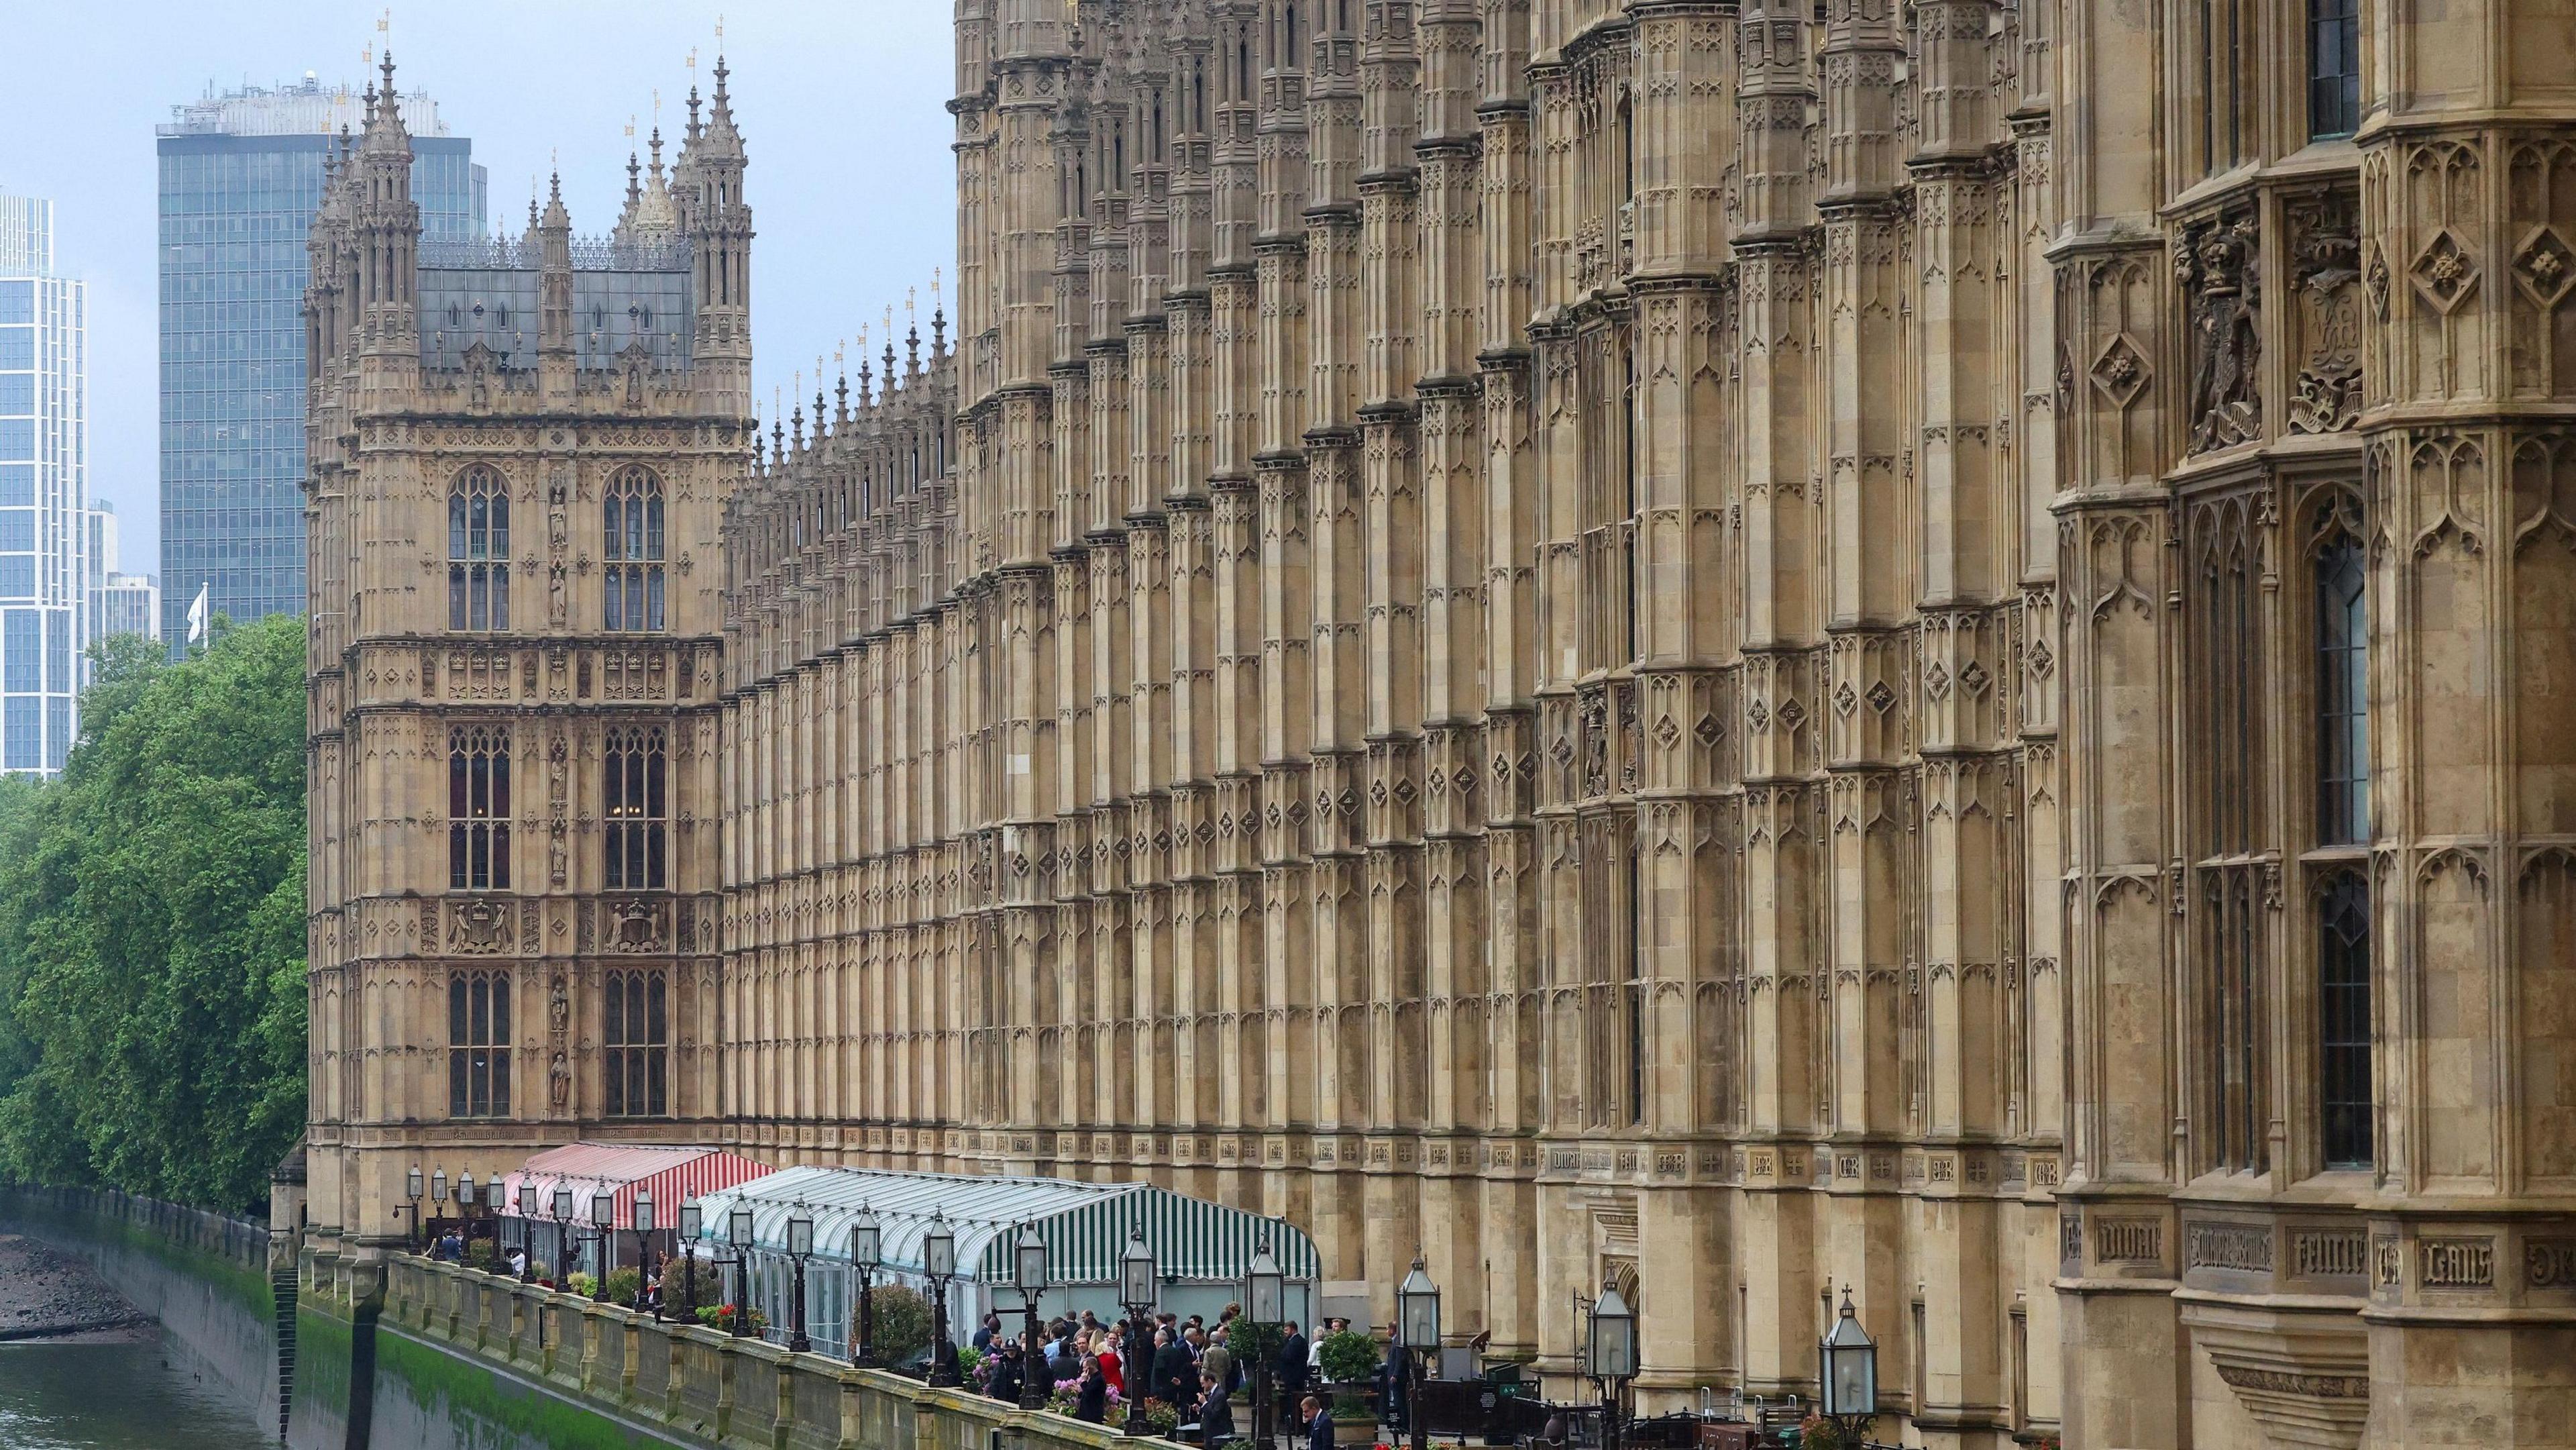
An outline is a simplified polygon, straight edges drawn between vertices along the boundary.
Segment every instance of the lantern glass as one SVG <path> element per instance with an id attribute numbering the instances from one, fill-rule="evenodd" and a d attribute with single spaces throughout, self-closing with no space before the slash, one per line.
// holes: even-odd
<path id="1" fill-rule="evenodd" d="M 747 1204 L 736 1204 L 728 1216 L 729 1244 L 738 1250 L 748 1248 L 754 1243 L 753 1224 L 754 1213 Z"/>
<path id="2" fill-rule="evenodd" d="M 1131 1237 L 1120 1261 L 1122 1296 L 1122 1304 L 1134 1308 L 1149 1306 L 1155 1302 L 1156 1265 L 1150 1248 L 1142 1236 L 1141 1229 L 1131 1230 Z"/>
<path id="3" fill-rule="evenodd" d="M 1025 1295 L 1034 1295 L 1047 1288 L 1047 1247 L 1032 1223 L 1023 1226 L 1015 1248 L 1015 1285 Z"/>
<path id="4" fill-rule="evenodd" d="M 695 1240 L 700 1237 L 702 1226 L 702 1208 L 694 1201 L 685 1201 L 679 1211 L 678 1235 L 684 1240 Z"/>
<path id="5" fill-rule="evenodd" d="M 434 1201 L 443 1204 L 448 1197 L 448 1176 L 443 1167 L 434 1172 L 432 1180 L 433 1190 L 432 1195 Z"/>
<path id="6" fill-rule="evenodd" d="M 1876 1346 L 1859 1324 L 1847 1293 L 1839 1317 L 1831 1332 L 1820 1343 L 1820 1399 L 1823 1412 L 1830 1415 L 1871 1416 L 1877 1413 Z"/>
<path id="7" fill-rule="evenodd" d="M 469 1171 L 461 1176 L 458 1183 L 457 1193 L 460 1206 L 469 1208 L 475 1205 L 477 1188 L 475 1179 Z"/>
<path id="8" fill-rule="evenodd" d="M 613 1225 L 614 1197 L 610 1191 L 602 1190 L 594 1193 L 591 1204 L 591 1219 L 594 1227 L 603 1230 L 609 1230 Z"/>
<path id="9" fill-rule="evenodd" d="M 1398 1291 L 1399 1308 L 1398 1329 L 1400 1343 L 1408 1348 L 1429 1349 L 1438 1347 L 1440 1340 L 1440 1315 L 1439 1292 L 1427 1274 L 1423 1261 L 1418 1256 Z"/>
<path id="10" fill-rule="evenodd" d="M 801 1201 L 795 1205 L 787 1224 L 787 1247 L 790 1256 L 803 1257 L 812 1254 L 814 1224 L 809 1208 Z"/>
<path id="11" fill-rule="evenodd" d="M 518 1183 L 516 1191 L 515 1210 L 517 1216 L 524 1218 L 532 1216 L 535 1208 L 536 1195 L 530 1182 L 524 1178 Z"/>
<path id="12" fill-rule="evenodd" d="M 1636 1321 L 1634 1313 L 1616 1287 L 1606 1287 L 1591 1311 L 1587 1360 L 1591 1375 L 1605 1379 L 1624 1381 L 1637 1375 Z"/>
<path id="13" fill-rule="evenodd" d="M 407 1172 L 407 1198 L 416 1203 L 423 1197 L 423 1175 L 417 1167 L 413 1166 Z"/>
<path id="14" fill-rule="evenodd" d="M 649 1234 L 656 1230 L 655 1212 L 656 1208 L 650 1189 L 639 1188 L 633 1202 L 632 1211 L 633 1230 L 639 1234 Z"/>
<path id="15" fill-rule="evenodd" d="M 953 1277 L 955 1270 L 955 1240 L 943 1215 L 935 1211 L 931 1227 L 924 1241 L 924 1270 L 929 1277 L 943 1279 Z"/>
<path id="16" fill-rule="evenodd" d="M 1259 1244 L 1246 1274 L 1245 1302 L 1249 1318 L 1257 1325 L 1274 1325 L 1283 1322 L 1284 1277 L 1266 1241 Z"/>
<path id="17" fill-rule="evenodd" d="M 882 1265 L 882 1233 L 880 1224 L 864 1203 L 851 1227 L 851 1260 L 854 1266 L 862 1270 L 873 1271 Z"/>
<path id="18" fill-rule="evenodd" d="M 570 1222 L 574 1215 L 573 1191 L 567 1186 L 557 1186 L 553 1196 L 553 1218 L 559 1222 Z"/>

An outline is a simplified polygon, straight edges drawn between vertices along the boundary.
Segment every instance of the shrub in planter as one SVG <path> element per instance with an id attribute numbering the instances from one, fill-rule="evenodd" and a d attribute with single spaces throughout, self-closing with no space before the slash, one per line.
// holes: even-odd
<path id="1" fill-rule="evenodd" d="M 1320 1345 L 1319 1365 L 1326 1383 L 1338 1386 L 1356 1386 L 1372 1382 L 1383 1364 L 1385 1354 L 1373 1336 L 1354 1330 L 1344 1330 L 1325 1337 Z"/>
<path id="2" fill-rule="evenodd" d="M 597 1289 L 598 1280 L 588 1273 L 576 1271 L 565 1281 L 568 1292 L 585 1298 L 591 1297 Z"/>
<path id="3" fill-rule="evenodd" d="M 702 1306 L 697 1312 L 698 1321 L 704 1326 L 726 1332 L 733 1331 L 736 1312 L 735 1305 L 726 1304 Z M 766 1329 L 768 1322 L 764 1313 L 754 1308 L 750 1313 L 749 1326 L 752 1333 L 756 1334 Z"/>
<path id="4" fill-rule="evenodd" d="M 931 1344 L 934 1327 L 933 1307 L 924 1294 L 903 1285 L 882 1285 L 872 1290 L 873 1326 L 873 1351 L 882 1364 L 902 1364 Z M 851 1303 L 852 1328 L 855 1333 L 855 1300 Z"/>
<path id="5" fill-rule="evenodd" d="M 607 1298 L 612 1302 L 628 1308 L 636 1307 L 640 1295 L 641 1279 L 639 1271 L 633 1268 L 617 1268 L 607 1276 L 606 1287 Z"/>
<path id="6" fill-rule="evenodd" d="M 462 1261 L 466 1266 L 488 1270 L 492 1269 L 500 1258 L 497 1245 L 493 1240 L 479 1239 L 465 1244 Z"/>
<path id="7" fill-rule="evenodd" d="M 1843 1439 L 1840 1424 L 1821 1415 L 1810 1415 L 1800 1425 L 1800 1450 L 1843 1450 Z"/>

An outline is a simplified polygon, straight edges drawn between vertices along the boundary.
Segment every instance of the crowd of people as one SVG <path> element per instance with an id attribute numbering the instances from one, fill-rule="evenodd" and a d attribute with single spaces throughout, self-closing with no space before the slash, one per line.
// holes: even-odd
<path id="1" fill-rule="evenodd" d="M 1152 1322 L 1150 1343 L 1129 1345 L 1137 1327 L 1126 1321 L 1101 1322 L 1092 1311 L 1056 1319 L 1042 1330 L 1034 1368 L 1023 1335 L 1006 1329 L 999 1313 L 987 1314 L 970 1342 L 991 1364 L 983 1388 L 993 1398 L 1018 1403 L 1033 1372 L 1058 1389 L 1073 1385 L 1075 1419 L 1104 1424 L 1113 1402 L 1134 1411 L 1147 1402 L 1168 1406 L 1193 1440 L 1211 1448 L 1240 1437 L 1231 1399 L 1246 1384 L 1250 1372 L 1230 1348 L 1230 1332 L 1241 1308 L 1229 1304 L 1211 1327 L 1201 1315 L 1158 1314 Z M 1298 1404 L 1308 1384 L 1319 1379 L 1318 1351 L 1294 1321 L 1284 1324 L 1272 1374 L 1281 1405 Z M 1325 1332 L 1344 1322 L 1328 1321 Z"/>

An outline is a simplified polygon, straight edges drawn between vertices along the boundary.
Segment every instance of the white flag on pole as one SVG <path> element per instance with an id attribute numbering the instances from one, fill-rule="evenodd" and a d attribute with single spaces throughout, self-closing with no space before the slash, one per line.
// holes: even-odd
<path id="1" fill-rule="evenodd" d="M 208 586 L 202 583 L 187 613 L 187 631 L 186 642 L 192 644 L 204 639 L 210 623 Z"/>

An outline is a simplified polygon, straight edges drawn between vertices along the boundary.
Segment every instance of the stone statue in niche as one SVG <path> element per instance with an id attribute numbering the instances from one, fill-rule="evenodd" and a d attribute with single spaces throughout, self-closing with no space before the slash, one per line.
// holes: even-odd
<path id="1" fill-rule="evenodd" d="M 2190 452 L 2210 451 L 2258 438 L 2263 425 L 2258 375 L 2261 296 L 2256 224 L 2249 212 L 2210 219 L 2186 229 L 2175 255 L 2178 289 L 2186 300 L 2191 384 L 2187 413 Z"/>
<path id="2" fill-rule="evenodd" d="M 548 607 L 549 625 L 560 630 L 568 624 L 568 591 L 565 565 L 558 561 L 549 566 Z"/>
<path id="3" fill-rule="evenodd" d="M 568 875 L 568 848 L 564 826 L 559 822 L 551 829 L 549 847 L 549 882 L 551 887 L 559 890 L 566 887 Z"/>
<path id="4" fill-rule="evenodd" d="M 550 1029 L 555 1035 L 561 1035 L 568 1030 L 569 1004 L 567 987 L 562 976 L 557 974 L 552 981 L 548 1005 Z"/>
<path id="5" fill-rule="evenodd" d="M 551 1106 L 558 1114 L 567 1108 L 571 1076 L 566 1052 L 557 1048 L 551 1055 L 549 1071 Z"/>
<path id="6" fill-rule="evenodd" d="M 2291 279 L 2297 290 L 2297 325 L 2300 363 L 2287 416 L 2292 432 L 2335 433 L 2353 428 L 2362 402 L 2361 343 L 2362 274 L 2353 195 L 2328 191 L 2289 206 L 2295 248 Z"/>

